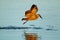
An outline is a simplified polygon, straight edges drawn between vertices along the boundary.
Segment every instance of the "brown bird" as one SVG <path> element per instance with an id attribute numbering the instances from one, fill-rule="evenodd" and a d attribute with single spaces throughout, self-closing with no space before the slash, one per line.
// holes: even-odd
<path id="1" fill-rule="evenodd" d="M 24 20 L 26 21 L 22 24 L 24 24 L 28 21 L 31 20 L 29 21 L 33 20 L 37 20 L 39 17 L 42 18 L 40 14 L 37 14 L 38 10 L 37 6 L 34 4 L 33 4 L 30 9 L 31 10 L 27 10 L 25 13 L 26 18 L 22 18 L 22 22 Z"/>

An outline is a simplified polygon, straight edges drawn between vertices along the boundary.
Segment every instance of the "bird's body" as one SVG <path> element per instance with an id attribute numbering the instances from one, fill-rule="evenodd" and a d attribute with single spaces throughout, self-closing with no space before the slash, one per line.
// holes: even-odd
<path id="1" fill-rule="evenodd" d="M 25 17 L 27 18 L 22 18 L 22 20 L 26 20 L 27 21 L 22 24 L 24 24 L 28 21 L 35 20 L 37 20 L 39 17 L 42 18 L 40 14 L 37 14 L 38 8 L 37 9 L 36 5 L 33 5 L 31 9 L 26 11 L 25 13 Z"/>
<path id="2" fill-rule="evenodd" d="M 30 15 L 30 13 L 26 15 L 26 20 L 37 20 L 39 18 L 39 14 L 33 14 L 31 13 Z"/>

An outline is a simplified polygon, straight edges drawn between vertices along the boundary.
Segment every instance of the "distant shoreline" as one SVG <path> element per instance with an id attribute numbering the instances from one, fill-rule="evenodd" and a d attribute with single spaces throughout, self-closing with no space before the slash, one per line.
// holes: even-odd
<path id="1" fill-rule="evenodd" d="M 0 27 L 0 29 L 41 29 L 43 28 L 37 27 L 14 27 L 10 26 L 12 27 Z"/>
<path id="2" fill-rule="evenodd" d="M 8 27 L 0 27 L 0 30 L 6 29 L 7 30 L 12 29 L 16 30 L 17 29 L 44 29 L 40 27 L 18 27 L 10 26 Z M 52 29 L 48 28 L 44 30 L 50 31 L 49 30 L 53 31 L 57 31 L 57 29 Z"/>

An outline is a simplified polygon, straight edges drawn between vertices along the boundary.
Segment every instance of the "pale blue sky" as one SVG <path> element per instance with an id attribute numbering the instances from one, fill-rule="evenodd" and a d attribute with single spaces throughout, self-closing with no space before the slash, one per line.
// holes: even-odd
<path id="1" fill-rule="evenodd" d="M 0 0 L 0 26 L 10 26 L 8 25 L 16 26 L 28 26 L 32 24 L 35 24 L 37 27 L 37 25 L 40 26 L 44 26 L 49 25 L 60 26 L 60 0 Z M 32 4 L 36 4 L 37 5 L 39 10 L 38 9 L 38 13 L 40 13 L 42 15 L 43 19 L 39 19 L 35 21 L 31 21 L 27 22 L 25 25 L 21 24 L 24 22 L 20 20 L 24 17 L 24 15 L 25 11 L 29 9 L 30 8 Z M 60 27 L 59 27 L 59 28 L 60 28 Z"/>

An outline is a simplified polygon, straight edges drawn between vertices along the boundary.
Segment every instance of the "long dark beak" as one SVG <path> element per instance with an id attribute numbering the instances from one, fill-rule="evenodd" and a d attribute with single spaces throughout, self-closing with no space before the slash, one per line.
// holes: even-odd
<path id="1" fill-rule="evenodd" d="M 41 17 L 43 16 L 39 15 L 41 19 L 43 18 Z"/>
<path id="2" fill-rule="evenodd" d="M 39 17 L 42 19 L 42 16 Z"/>

